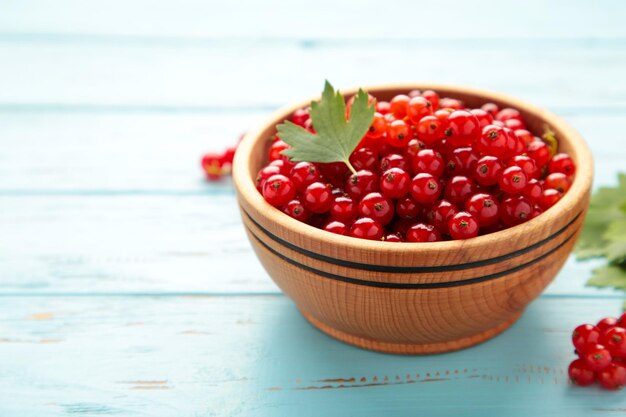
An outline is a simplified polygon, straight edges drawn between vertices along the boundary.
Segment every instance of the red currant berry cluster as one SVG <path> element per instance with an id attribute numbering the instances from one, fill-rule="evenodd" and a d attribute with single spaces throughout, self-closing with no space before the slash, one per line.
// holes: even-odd
<path id="1" fill-rule="evenodd" d="M 572 383 L 581 386 L 589 386 L 596 380 L 605 389 L 619 389 L 626 384 L 626 313 L 619 318 L 607 317 L 599 321 L 596 325 L 584 324 L 576 327 L 572 335 L 572 341 L 578 357 L 569 365 L 568 374 Z"/>
<path id="2" fill-rule="evenodd" d="M 256 186 L 268 202 L 296 219 L 334 233 L 367 239 L 395 242 L 431 242 L 453 239 L 465 239 L 497 231 L 523 223 L 537 216 L 555 204 L 570 187 L 576 168 L 571 157 L 563 153 L 552 155 L 548 145 L 528 130 L 520 112 L 511 108 L 500 109 L 495 103 L 486 103 L 480 108 L 467 108 L 462 101 L 452 98 L 440 98 L 436 92 L 429 90 L 397 95 L 389 101 L 379 101 L 370 95 L 370 102 L 375 103 L 376 113 L 368 131 L 349 158 L 354 173 L 343 163 L 294 162 L 281 153 L 290 146 L 275 135 L 268 152 L 268 164 L 260 170 L 256 178 Z M 290 121 L 315 134 L 307 108 L 296 111 Z M 352 101 L 348 101 L 347 110 L 349 114 Z"/>
<path id="3" fill-rule="evenodd" d="M 208 181 L 217 181 L 230 174 L 233 161 L 237 146 L 236 145 L 225 148 L 225 150 L 220 153 L 212 152 L 204 155 L 201 160 L 201 166 Z M 244 135 L 240 135 L 239 142 L 243 139 Z"/>

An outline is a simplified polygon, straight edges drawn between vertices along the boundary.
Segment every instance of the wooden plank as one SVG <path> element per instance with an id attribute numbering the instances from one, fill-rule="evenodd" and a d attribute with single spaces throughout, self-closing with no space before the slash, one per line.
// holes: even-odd
<path id="1" fill-rule="evenodd" d="M 324 77 L 343 87 L 381 83 L 424 80 L 466 84 L 502 91 L 556 110 L 567 110 L 577 106 L 600 112 L 622 112 L 626 102 L 626 86 L 611 81 L 619 78 L 626 70 L 626 43 L 598 42 L 565 44 L 543 40 L 518 42 L 514 45 L 477 40 L 465 45 L 452 41 L 443 45 L 428 41 L 383 42 L 336 45 L 332 42 L 318 45 L 303 43 L 272 44 L 250 39 L 233 44 L 152 45 L 85 42 L 46 42 L 0 41 L 0 79 L 8 80 L 0 91 L 0 109 L 15 111 L 101 111 L 112 110 L 221 111 L 225 108 L 266 110 L 320 92 Z"/>
<path id="2" fill-rule="evenodd" d="M 262 36 L 267 37 L 302 37 L 343 38 L 366 37 L 377 39 L 384 38 L 464 38 L 470 35 L 486 38 L 561 38 L 622 36 L 626 33 L 621 19 L 626 9 L 620 1 L 597 1 L 592 8 L 588 2 L 563 0 L 547 2 L 532 0 L 526 2 L 478 0 L 469 3 L 462 0 L 450 0 L 444 3 L 405 0 L 388 2 L 384 6 L 371 0 L 337 2 L 322 0 L 306 5 L 306 17 L 301 8 L 289 2 L 274 0 L 262 2 L 251 0 L 215 3 L 196 0 L 177 1 L 175 6 L 169 3 L 155 3 L 148 0 L 98 0 L 87 3 L 76 0 L 62 0 L 52 4 L 42 0 L 24 2 L 7 0 L 0 5 L 0 27 L 5 32 L 16 33 L 105 34 L 143 36 L 236 37 Z"/>
<path id="3" fill-rule="evenodd" d="M 353 348 L 330 339 L 308 325 L 286 297 L 253 297 L 70 298 L 62 297 L 35 298 L 3 297 L 0 309 L 0 415 L 21 417 L 81 414 L 248 416 L 296 415 L 301 416 L 368 416 L 417 414 L 432 416 L 467 415 L 496 416 L 525 416 L 534 415 L 569 416 L 622 415 L 626 400 L 622 394 L 602 391 L 596 387 L 584 389 L 569 386 L 565 370 L 573 356 L 569 334 L 577 324 L 620 312 L 621 300 L 542 298 L 531 305 L 518 323 L 500 336 L 474 348 L 444 355 L 423 357 L 406 357 L 378 354 Z"/>
<path id="4" fill-rule="evenodd" d="M 230 192 L 230 183 L 208 185 L 203 181 L 199 161 L 200 156 L 207 150 L 220 150 L 235 143 L 240 133 L 262 121 L 268 112 L 235 112 L 196 114 L 112 113 L 0 113 L 0 195 L 22 195 L 66 193 L 70 194 L 107 192 L 140 193 L 164 193 L 191 192 L 195 193 Z M 588 113 L 582 109 L 575 114 L 566 116 L 567 120 L 582 133 L 591 147 L 596 161 L 596 184 L 612 184 L 626 157 L 626 138 L 614 132 L 626 131 L 626 116 L 621 114 L 607 115 Z"/>

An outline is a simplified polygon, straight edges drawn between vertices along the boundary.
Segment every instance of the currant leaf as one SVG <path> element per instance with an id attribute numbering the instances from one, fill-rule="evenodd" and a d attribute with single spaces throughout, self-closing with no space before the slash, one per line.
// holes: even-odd
<path id="1" fill-rule="evenodd" d="M 588 280 L 587 285 L 601 288 L 608 287 L 626 290 L 626 270 L 617 266 L 609 265 L 594 269 L 592 277 Z"/>
<path id="2" fill-rule="evenodd" d="M 334 162 L 344 162 L 355 174 L 355 170 L 350 164 L 349 157 L 367 132 L 374 118 L 375 104 L 369 104 L 369 95 L 360 88 L 351 107 L 349 120 L 346 116 L 346 104 L 343 96 L 339 91 L 335 91 L 331 84 L 327 81 L 320 101 L 311 103 L 311 120 L 316 133 L 314 134 L 288 121 L 277 126 L 279 138 L 292 147 L 281 152 L 294 161 L 304 161 L 325 163 Z"/>

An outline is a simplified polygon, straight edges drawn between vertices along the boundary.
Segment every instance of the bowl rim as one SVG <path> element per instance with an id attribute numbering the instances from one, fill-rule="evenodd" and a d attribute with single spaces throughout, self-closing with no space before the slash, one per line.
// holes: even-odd
<path id="1" fill-rule="evenodd" d="M 304 235 L 309 239 L 328 244 L 335 244 L 359 251 L 392 252 L 398 256 L 437 252 L 479 249 L 487 245 L 506 245 L 508 241 L 556 221 L 558 217 L 567 212 L 571 218 L 579 213 L 571 213 L 579 202 L 584 199 L 591 188 L 594 167 L 591 153 L 588 146 L 578 132 L 560 117 L 549 111 L 516 98 L 498 92 L 461 85 L 424 82 L 413 83 L 380 84 L 349 88 L 340 90 L 345 97 L 355 94 L 360 88 L 375 95 L 383 91 L 406 91 L 431 89 L 454 97 L 454 93 L 488 97 L 491 101 L 504 102 L 524 113 L 533 113 L 539 116 L 551 127 L 559 131 L 566 137 L 571 149 L 570 153 L 577 163 L 577 171 L 571 186 L 567 193 L 550 209 L 530 221 L 496 232 L 467 239 L 435 242 L 403 242 L 399 244 L 391 242 L 360 239 L 331 233 L 292 218 L 266 202 L 256 188 L 249 166 L 250 157 L 258 144 L 267 139 L 265 132 L 284 120 L 296 110 L 309 105 L 311 101 L 320 99 L 320 95 L 284 106 L 275 111 L 258 126 L 246 133 L 237 150 L 232 169 L 234 186 L 239 199 L 252 206 L 271 223 L 278 224 L 296 234 Z"/>

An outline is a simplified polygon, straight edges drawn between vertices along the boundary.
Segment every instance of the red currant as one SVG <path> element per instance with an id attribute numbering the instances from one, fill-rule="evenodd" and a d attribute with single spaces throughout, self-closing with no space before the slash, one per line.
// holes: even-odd
<path id="1" fill-rule="evenodd" d="M 420 96 L 417 96 L 410 99 L 407 108 L 407 114 L 410 121 L 415 124 L 419 123 L 422 118 L 426 116 L 432 115 L 432 103 L 425 98 Z"/>
<path id="2" fill-rule="evenodd" d="M 397 214 L 400 218 L 412 220 L 417 220 L 421 212 L 421 208 L 419 204 L 409 196 L 405 197 L 401 198 L 396 202 L 395 210 Z"/>
<path id="3" fill-rule="evenodd" d="M 350 197 L 346 196 L 336 196 L 330 208 L 330 212 L 331 218 L 338 220 L 345 223 L 351 223 L 356 217 L 358 212 L 357 209 L 357 204 Z"/>
<path id="4" fill-rule="evenodd" d="M 495 156 L 497 157 L 503 155 L 507 149 L 507 135 L 503 127 L 498 126 L 493 123 L 482 128 L 482 132 L 476 143 L 476 147 L 478 151 L 485 155 Z"/>
<path id="5" fill-rule="evenodd" d="M 613 357 L 626 357 L 626 329 L 619 327 L 613 327 L 606 330 L 601 338 L 601 342 L 609 351 Z"/>
<path id="6" fill-rule="evenodd" d="M 303 222 L 307 220 L 312 215 L 302 204 L 299 199 L 293 199 L 285 205 L 283 211 L 291 217 L 295 219 Z"/>
<path id="7" fill-rule="evenodd" d="M 465 210 L 474 216 L 478 222 L 480 227 L 490 226 L 499 221 L 499 205 L 496 199 L 492 195 L 484 193 L 479 193 L 473 195 L 465 204 Z"/>
<path id="8" fill-rule="evenodd" d="M 310 119 L 309 109 L 307 108 L 303 108 L 295 111 L 292 115 L 290 119 L 293 123 L 301 127 L 304 127 L 306 122 Z"/>
<path id="9" fill-rule="evenodd" d="M 411 183 L 411 179 L 405 171 L 399 168 L 391 168 L 382 174 L 380 181 L 380 190 L 386 197 L 397 199 L 407 194 Z"/>
<path id="10" fill-rule="evenodd" d="M 455 176 L 449 180 L 445 188 L 445 198 L 451 202 L 460 205 L 464 204 L 467 199 L 476 192 L 476 186 L 474 182 L 465 176 Z"/>
<path id="11" fill-rule="evenodd" d="M 418 122 L 416 126 L 416 137 L 426 144 L 431 145 L 445 136 L 445 132 L 447 127 L 447 123 L 445 123 L 437 117 L 432 115 L 427 115 Z"/>
<path id="12" fill-rule="evenodd" d="M 365 195 L 371 192 L 378 190 L 378 177 L 370 171 L 366 170 L 362 170 L 350 176 L 346 182 L 344 189 L 354 200 L 360 200 Z"/>
<path id="13" fill-rule="evenodd" d="M 325 213 L 329 211 L 334 200 L 331 189 L 326 184 L 319 182 L 315 182 L 307 186 L 302 196 L 302 204 L 310 211 L 317 214 Z"/>
<path id="14" fill-rule="evenodd" d="M 439 104 L 440 100 L 439 96 L 435 91 L 431 90 L 426 90 L 421 93 L 421 96 L 428 100 L 431 104 L 433 110 L 437 110 L 439 108 Z"/>
<path id="15" fill-rule="evenodd" d="M 398 95 L 393 97 L 390 103 L 390 113 L 398 119 L 402 119 L 407 116 L 407 110 L 409 102 L 412 99 L 406 95 Z"/>
<path id="16" fill-rule="evenodd" d="M 479 158 L 479 157 L 471 147 L 456 148 L 451 154 L 448 160 L 447 167 L 447 173 L 452 176 L 459 175 L 469 175 L 474 169 Z"/>
<path id="17" fill-rule="evenodd" d="M 492 121 L 494 120 L 492 115 L 486 111 L 482 109 L 473 109 L 469 111 L 477 118 L 481 129 L 488 125 L 489 125 L 494 122 Z"/>
<path id="18" fill-rule="evenodd" d="M 488 113 L 494 118 L 499 111 L 499 108 L 496 104 L 492 103 L 486 103 L 481 106 L 482 107 L 480 108 Z"/>
<path id="19" fill-rule="evenodd" d="M 432 242 L 441 241 L 441 235 L 437 229 L 433 225 L 422 223 L 416 223 L 409 228 L 406 233 L 406 240 L 409 242 Z"/>
<path id="20" fill-rule="evenodd" d="M 548 165 L 548 172 L 553 173 L 560 172 L 571 178 L 575 174 L 576 168 L 572 158 L 568 154 L 560 153 L 553 156 Z"/>
<path id="21" fill-rule="evenodd" d="M 479 229 L 478 223 L 474 216 L 469 213 L 461 211 L 451 217 L 448 223 L 448 232 L 452 238 L 456 240 L 472 238 L 478 235 Z"/>
<path id="22" fill-rule="evenodd" d="M 302 161 L 304 162 L 299 162 L 292 168 L 291 173 L 291 179 L 297 191 L 301 192 L 305 190 L 308 185 L 312 183 L 320 180 L 320 175 L 316 165 L 312 163 Z"/>
<path id="23" fill-rule="evenodd" d="M 263 185 L 263 196 L 268 203 L 276 207 L 282 206 L 286 204 L 295 197 L 296 190 L 292 181 L 288 178 L 281 174 L 277 174 L 269 177 Z"/>
<path id="24" fill-rule="evenodd" d="M 618 322 L 618 319 L 614 317 L 606 317 L 602 319 L 596 324 L 596 326 L 600 331 L 602 333 L 617 326 Z"/>
<path id="25" fill-rule="evenodd" d="M 589 386 L 594 382 L 595 378 L 594 372 L 590 370 L 582 359 L 575 359 L 569 366 L 568 371 L 568 375 L 571 382 L 572 383 L 579 386 Z"/>
<path id="26" fill-rule="evenodd" d="M 410 193 L 414 200 L 421 204 L 429 205 L 438 199 L 441 193 L 441 188 L 439 183 L 435 177 L 428 173 L 418 173 L 412 180 L 410 188 Z"/>
<path id="27" fill-rule="evenodd" d="M 470 146 L 474 144 L 480 137 L 481 133 L 480 125 L 478 119 L 471 113 L 465 110 L 456 110 L 450 114 L 448 121 L 451 134 L 448 139 L 449 144 L 454 148 Z"/>
<path id="28" fill-rule="evenodd" d="M 538 201 L 539 207 L 544 211 L 548 209 L 558 202 L 562 198 L 562 193 L 557 190 L 553 189 L 544 189 Z"/>
<path id="29" fill-rule="evenodd" d="M 382 172 L 386 171 L 391 168 L 399 168 L 405 171 L 409 171 L 409 165 L 406 158 L 402 155 L 398 154 L 388 154 L 381 159 L 380 164 L 380 171 Z"/>
<path id="30" fill-rule="evenodd" d="M 405 147 L 408 142 L 410 138 L 410 129 L 408 125 L 402 120 L 396 120 L 388 124 L 387 129 L 387 133 L 386 140 L 388 144 L 394 147 L 398 148 Z"/>
<path id="31" fill-rule="evenodd" d="M 527 153 L 530 157 L 534 159 L 536 163 L 538 168 L 543 168 L 547 164 L 550 159 L 550 152 L 548 146 L 544 142 L 540 140 L 536 140 L 528 144 Z"/>
<path id="32" fill-rule="evenodd" d="M 441 98 L 440 101 L 440 108 L 445 108 L 455 110 L 460 110 L 465 108 L 464 102 L 458 99 L 450 98 Z"/>
<path id="33" fill-rule="evenodd" d="M 341 162 L 334 162 L 332 163 L 322 163 L 318 164 L 319 171 L 325 179 L 333 185 L 337 187 L 341 187 L 349 176 L 350 172 L 348 168 L 345 163 Z"/>
<path id="34" fill-rule="evenodd" d="M 374 171 L 378 168 L 379 162 L 377 154 L 373 150 L 369 148 L 364 147 L 354 151 L 350 156 L 349 160 L 352 165 L 357 171 L 362 170 L 367 170 Z"/>
<path id="35" fill-rule="evenodd" d="M 262 168 L 257 175 L 255 183 L 256 183 L 256 188 L 261 192 L 262 192 L 264 184 L 268 178 L 274 175 L 281 174 L 280 167 L 271 165 L 269 165 Z"/>
<path id="36" fill-rule="evenodd" d="M 599 340 L 601 335 L 600 331 L 597 327 L 590 324 L 582 324 L 575 328 L 572 334 L 572 342 L 576 350 L 580 353 L 582 353 L 585 346 L 590 345 L 596 344 Z"/>
<path id="37" fill-rule="evenodd" d="M 525 197 L 519 196 L 512 196 L 504 199 L 501 204 L 500 215 L 502 222 L 508 226 L 514 226 L 526 222 L 532 218 L 533 206 Z"/>
<path id="38" fill-rule="evenodd" d="M 436 177 L 440 177 L 444 170 L 444 161 L 440 153 L 430 149 L 421 149 L 411 161 L 413 171 L 417 173 L 428 173 Z"/>
<path id="39" fill-rule="evenodd" d="M 612 362 L 612 358 L 610 353 L 603 345 L 599 344 L 590 344 L 592 345 L 585 346 L 581 355 L 581 358 L 585 363 L 592 371 L 597 372 L 601 371 L 607 368 Z"/>
<path id="40" fill-rule="evenodd" d="M 529 180 L 533 178 L 538 178 L 539 174 L 539 171 L 535 161 L 531 158 L 525 155 L 517 155 L 508 161 L 509 166 L 516 166 L 520 167 L 526 176 Z"/>
<path id="41" fill-rule="evenodd" d="M 349 232 L 350 236 L 370 240 L 381 240 L 383 237 L 383 227 L 377 222 L 371 218 L 363 217 L 364 218 L 357 219 L 352 225 Z"/>
<path id="42" fill-rule="evenodd" d="M 565 174 L 559 172 L 555 172 L 550 174 L 546 177 L 544 181 L 544 187 L 549 188 L 555 189 L 560 192 L 564 193 L 568 191 L 571 185 L 571 181 L 569 179 Z"/>
<path id="43" fill-rule="evenodd" d="M 349 230 L 348 228 L 343 222 L 335 220 L 330 220 L 323 228 L 323 230 L 333 233 L 341 235 L 347 235 Z"/>
<path id="44" fill-rule="evenodd" d="M 391 233 L 387 235 L 386 235 L 384 239 L 385 241 L 390 242 L 396 243 L 397 242 L 402 242 L 404 241 L 400 235 L 401 234 L 395 233 Z"/>
<path id="45" fill-rule="evenodd" d="M 500 178 L 499 183 L 501 190 L 508 194 L 514 195 L 519 194 L 526 188 L 528 181 L 526 175 L 520 167 L 516 166 L 511 166 L 504 169 Z"/>
<path id="46" fill-rule="evenodd" d="M 386 132 L 387 127 L 387 123 L 382 113 L 377 112 L 374 114 L 374 118 L 366 135 L 370 138 L 375 139 L 381 138 Z"/>
<path id="47" fill-rule="evenodd" d="M 205 173 L 207 180 L 211 181 L 215 181 L 221 179 L 223 174 L 223 169 L 222 171 L 223 164 L 221 160 L 222 156 L 216 153 L 209 153 L 204 155 L 201 161 L 201 165 Z"/>
<path id="48" fill-rule="evenodd" d="M 496 114 L 495 119 L 501 121 L 505 121 L 511 119 L 516 119 L 521 121 L 522 120 L 520 112 L 518 110 L 511 108 L 505 108 L 501 110 Z"/>
<path id="49" fill-rule="evenodd" d="M 476 182 L 483 186 L 489 186 L 497 184 L 504 168 L 503 164 L 496 156 L 482 156 L 476 163 L 473 174 Z"/>
<path id="50" fill-rule="evenodd" d="M 367 217 L 371 218 L 384 226 L 392 221 L 394 214 L 394 205 L 392 201 L 382 195 L 381 193 L 375 192 L 366 195 L 360 202 L 358 208 L 359 212 L 362 217 Z"/>
<path id="51" fill-rule="evenodd" d="M 605 369 L 599 372 L 597 379 L 599 383 L 604 389 L 615 390 L 622 388 L 626 383 L 626 367 L 613 363 Z"/>
<path id="52" fill-rule="evenodd" d="M 283 158 L 282 157 L 282 151 L 289 148 L 289 145 L 282 141 L 282 140 L 278 140 L 274 142 L 273 142 L 268 152 L 268 161 L 272 161 Z"/>
<path id="53" fill-rule="evenodd" d="M 532 204 L 536 204 L 539 200 L 543 191 L 543 186 L 539 180 L 533 178 L 529 180 L 525 189 L 523 190 L 522 195 L 529 200 Z"/>
<path id="54" fill-rule="evenodd" d="M 434 226 L 442 233 L 448 233 L 448 223 L 451 217 L 452 217 L 458 212 L 457 207 L 453 204 L 446 200 L 441 200 L 431 206 L 426 212 L 426 219 L 428 223 Z"/>
<path id="55" fill-rule="evenodd" d="M 535 138 L 533 134 L 527 130 L 525 129 L 518 129 L 514 131 L 515 136 L 519 139 L 524 143 L 526 147 L 532 142 L 536 139 Z"/>
<path id="56" fill-rule="evenodd" d="M 376 112 L 377 112 L 383 115 L 389 114 L 391 110 L 391 106 L 389 102 L 385 101 L 378 101 L 376 104 Z"/>

